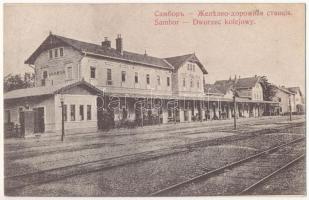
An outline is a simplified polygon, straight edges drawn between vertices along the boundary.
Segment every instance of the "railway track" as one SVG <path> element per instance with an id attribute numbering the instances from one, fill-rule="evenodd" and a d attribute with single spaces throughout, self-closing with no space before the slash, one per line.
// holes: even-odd
<path id="1" fill-rule="evenodd" d="M 176 184 L 168 186 L 150 194 L 150 196 L 198 196 L 229 195 L 243 195 L 250 194 L 250 192 L 273 176 L 305 158 L 304 154 L 295 156 L 297 153 L 286 150 L 299 143 L 305 141 L 305 138 L 303 137 L 265 150 L 253 155 L 218 168 Z M 259 175 L 251 177 L 245 177 L 263 171 L 270 171 L 267 175 L 260 177 Z M 273 163 L 278 162 L 276 166 L 272 166 L 272 164 L 267 164 L 271 158 Z M 289 154 L 294 158 L 284 162 L 284 157 L 290 157 Z M 233 182 L 236 183 L 237 187 L 228 185 Z M 275 153 L 282 150 L 287 152 L 277 154 Z M 240 183 L 244 183 L 244 188 Z"/>
<path id="2" fill-rule="evenodd" d="M 53 168 L 36 172 L 7 177 L 5 177 L 5 194 L 13 194 L 15 190 L 17 190 L 29 186 L 39 185 L 52 182 L 58 181 L 67 178 L 79 175 L 110 169 L 114 167 L 122 166 L 127 165 L 141 161 L 145 161 L 166 156 L 173 154 L 185 152 L 192 151 L 192 148 L 197 148 L 207 146 L 218 145 L 223 138 L 219 138 L 212 141 L 201 141 L 189 144 L 176 146 L 157 150 L 144 152 L 122 156 L 105 159 L 96 160 L 62 167 Z M 241 135 L 237 137 L 233 136 L 228 136 L 230 139 L 230 141 L 235 141 L 252 138 L 265 134 L 267 132 L 257 133 L 253 132 L 245 136 Z M 279 130 L 275 129 L 270 132 L 275 132 Z"/>

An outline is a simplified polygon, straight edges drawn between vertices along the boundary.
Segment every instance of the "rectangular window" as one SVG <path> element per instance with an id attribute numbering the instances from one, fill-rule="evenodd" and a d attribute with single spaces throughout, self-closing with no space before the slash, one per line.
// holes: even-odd
<path id="1" fill-rule="evenodd" d="M 107 69 L 107 80 L 112 80 L 112 75 L 111 72 L 112 74 L 111 69 Z"/>
<path id="2" fill-rule="evenodd" d="M 158 74 L 157 79 L 157 84 L 160 85 L 161 83 L 160 76 Z"/>
<path id="3" fill-rule="evenodd" d="M 170 86 L 170 77 L 167 77 L 167 86 Z"/>
<path id="4" fill-rule="evenodd" d="M 138 72 L 135 72 L 135 83 L 138 83 Z"/>
<path id="5" fill-rule="evenodd" d="M 186 85 L 186 81 L 184 77 L 183 79 L 183 87 L 187 86 Z"/>
<path id="6" fill-rule="evenodd" d="M 199 88 L 199 81 L 197 81 L 197 88 Z"/>
<path id="7" fill-rule="evenodd" d="M 52 59 L 53 58 L 53 54 L 52 50 L 49 50 L 49 58 Z"/>
<path id="8" fill-rule="evenodd" d="M 82 105 L 81 104 L 79 108 L 80 120 L 84 120 L 84 106 Z"/>
<path id="9" fill-rule="evenodd" d="M 107 69 L 107 85 L 112 85 L 112 73 L 111 69 Z"/>
<path id="10" fill-rule="evenodd" d="M 45 86 L 46 82 L 45 79 L 42 79 L 41 82 L 41 86 Z"/>
<path id="11" fill-rule="evenodd" d="M 72 67 L 67 67 L 67 79 L 70 80 L 71 80 L 73 76 L 72 72 L 73 74 Z"/>
<path id="12" fill-rule="evenodd" d="M 64 53 L 63 55 L 64 51 L 63 50 L 65 49 L 61 48 L 60 49 L 60 57 L 63 57 Z"/>
<path id="13" fill-rule="evenodd" d="M 59 57 L 58 56 L 58 49 L 54 49 L 55 54 L 55 58 Z"/>
<path id="14" fill-rule="evenodd" d="M 94 67 L 90 67 L 90 78 L 96 78 L 96 68 Z"/>
<path id="15" fill-rule="evenodd" d="M 46 70 L 45 72 L 44 70 L 43 75 L 43 79 L 46 79 L 48 75 Z"/>
<path id="16" fill-rule="evenodd" d="M 75 105 L 71 105 L 70 107 L 71 111 L 70 109 L 71 115 L 71 121 L 75 121 Z"/>
<path id="17" fill-rule="evenodd" d="M 193 79 L 191 77 L 190 83 L 190 87 L 193 87 Z"/>
<path id="18" fill-rule="evenodd" d="M 150 84 L 150 75 L 148 73 L 146 76 L 146 83 L 149 84 Z"/>
<path id="19" fill-rule="evenodd" d="M 192 63 L 193 71 L 195 71 L 195 65 L 193 64 Z"/>
<path id="20" fill-rule="evenodd" d="M 87 105 L 87 120 L 91 120 L 91 105 Z"/>
<path id="21" fill-rule="evenodd" d="M 5 113 L 5 119 L 6 121 L 4 122 L 9 123 L 11 122 L 11 115 L 10 110 L 6 110 Z"/>
<path id="22" fill-rule="evenodd" d="M 122 82 L 125 82 L 126 80 L 126 72 L 124 71 L 122 71 L 121 76 Z"/>
<path id="23" fill-rule="evenodd" d="M 187 64 L 187 69 L 190 70 L 190 64 Z"/>

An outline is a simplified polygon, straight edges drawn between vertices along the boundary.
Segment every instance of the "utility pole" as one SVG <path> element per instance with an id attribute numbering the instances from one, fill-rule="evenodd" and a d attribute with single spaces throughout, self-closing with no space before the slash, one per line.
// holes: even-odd
<path id="1" fill-rule="evenodd" d="M 235 77 L 233 87 L 233 97 L 234 111 L 234 129 L 235 131 L 237 127 L 236 124 L 236 106 L 237 108 L 236 101 L 236 94 L 237 96 L 236 87 L 236 75 Z"/>
<path id="2" fill-rule="evenodd" d="M 291 95 L 289 95 L 289 118 L 291 122 L 292 120 L 292 114 L 291 101 Z"/>
<path id="3" fill-rule="evenodd" d="M 237 127 L 236 126 L 236 105 L 237 107 L 236 102 L 236 95 L 234 91 L 233 94 L 234 92 L 233 96 L 234 110 L 234 129 L 235 131 Z"/>
<path id="4" fill-rule="evenodd" d="M 141 106 L 141 120 L 142 124 L 141 122 L 142 128 L 144 124 L 143 122 L 144 118 L 143 120 L 144 115 L 143 117 L 144 113 L 143 110 L 143 106 Z"/>
<path id="5" fill-rule="evenodd" d="M 63 143 L 64 139 L 65 132 L 64 129 L 64 98 L 62 97 L 60 97 L 61 103 L 61 107 L 62 115 L 61 113 L 62 127 L 62 131 L 61 140 Z"/>

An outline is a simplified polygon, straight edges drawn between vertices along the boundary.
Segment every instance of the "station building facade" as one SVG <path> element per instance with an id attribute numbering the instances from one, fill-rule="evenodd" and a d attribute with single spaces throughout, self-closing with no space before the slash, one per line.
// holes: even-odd
<path id="1" fill-rule="evenodd" d="M 303 97 L 299 87 L 294 87 L 288 88 L 284 86 L 280 86 L 276 87 L 276 93 L 273 99 L 274 101 L 278 102 L 278 106 L 276 110 L 277 113 L 280 114 L 288 114 L 290 111 L 290 109 L 292 113 L 303 113 L 304 111 L 304 106 Z"/>
<path id="2" fill-rule="evenodd" d="M 293 99 L 292 101 L 296 103 L 294 103 L 295 107 L 294 109 L 296 113 L 304 113 L 305 111 L 305 105 L 303 93 L 301 91 L 300 87 L 291 87 L 287 88 L 287 89 L 294 94 Z"/>
<path id="3" fill-rule="evenodd" d="M 219 81 L 213 85 L 209 85 L 215 92 L 210 95 L 208 87 L 205 83 L 207 70 L 194 53 L 180 56 L 165 58 L 150 57 L 147 53 L 139 54 L 123 50 L 123 38 L 119 34 L 116 39 L 116 48 L 111 48 L 111 42 L 107 38 L 99 45 L 50 34 L 25 62 L 35 68 L 35 87 L 11 91 L 4 94 L 5 116 L 6 122 L 23 123 L 22 120 L 31 119 L 19 116 L 27 114 L 28 111 L 36 111 L 32 115 L 33 126 L 29 128 L 28 132 L 56 132 L 60 130 L 62 111 L 60 104 L 61 98 L 64 104 L 65 129 L 80 129 L 87 128 L 93 130 L 99 128 L 104 110 L 111 111 L 115 122 L 126 120 L 138 120 L 145 124 L 154 120 L 158 123 L 199 121 L 226 118 L 231 118 L 234 109 L 232 99 L 232 87 L 235 83 L 238 92 L 237 103 L 237 117 L 251 117 L 262 116 L 265 104 L 270 104 L 274 102 L 263 101 L 263 93 L 259 81 L 259 76 L 247 79 Z"/>

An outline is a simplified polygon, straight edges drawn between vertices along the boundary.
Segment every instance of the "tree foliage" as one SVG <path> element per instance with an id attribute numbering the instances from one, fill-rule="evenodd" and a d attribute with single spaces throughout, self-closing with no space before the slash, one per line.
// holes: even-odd
<path id="1" fill-rule="evenodd" d="M 275 96 L 277 88 L 276 87 L 276 86 L 269 82 L 267 77 L 266 76 L 262 76 L 260 80 L 262 82 L 260 82 L 263 88 L 263 93 L 264 99 L 268 101 L 272 101 L 274 96 Z"/>
<path id="2" fill-rule="evenodd" d="M 26 73 L 23 75 L 19 74 L 13 75 L 11 74 L 4 77 L 4 92 L 7 92 L 13 90 L 26 88 L 33 87 L 34 85 L 34 74 Z"/>

